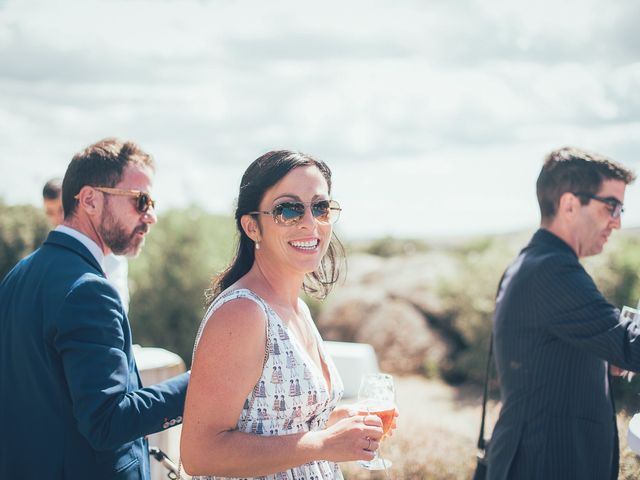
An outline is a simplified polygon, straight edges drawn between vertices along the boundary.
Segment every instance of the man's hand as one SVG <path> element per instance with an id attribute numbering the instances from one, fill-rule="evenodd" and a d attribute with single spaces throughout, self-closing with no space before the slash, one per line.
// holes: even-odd
<path id="1" fill-rule="evenodd" d="M 610 371 L 611 375 L 619 377 L 626 378 L 629 382 L 634 377 L 635 373 L 630 371 L 621 369 L 621 368 L 614 365 L 610 365 Z"/>

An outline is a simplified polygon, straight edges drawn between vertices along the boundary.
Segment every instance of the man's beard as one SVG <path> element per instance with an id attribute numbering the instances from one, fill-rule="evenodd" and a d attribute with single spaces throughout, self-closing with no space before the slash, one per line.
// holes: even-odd
<path id="1" fill-rule="evenodd" d="M 139 232 L 148 232 L 148 225 L 144 223 L 136 227 L 129 234 L 121 224 L 117 222 L 115 218 L 112 214 L 108 204 L 105 204 L 105 209 L 103 212 L 102 220 L 99 226 L 100 230 L 100 234 L 106 246 L 108 246 L 113 253 L 117 255 L 126 255 L 133 256 L 137 255 L 140 251 L 144 242 L 144 237 L 137 236 Z"/>

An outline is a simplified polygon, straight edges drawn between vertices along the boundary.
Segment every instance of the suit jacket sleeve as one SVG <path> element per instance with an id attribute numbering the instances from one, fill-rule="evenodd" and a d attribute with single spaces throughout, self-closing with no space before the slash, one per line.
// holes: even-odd
<path id="1" fill-rule="evenodd" d="M 160 431 L 166 419 L 182 415 L 188 377 L 186 373 L 159 384 L 144 388 L 138 388 L 137 380 L 133 386 L 131 367 L 134 363 L 128 358 L 125 348 L 130 347 L 129 328 L 122 328 L 126 319 L 116 290 L 104 279 L 91 274 L 88 278 L 81 279 L 69 293 L 57 317 L 57 333 L 54 339 L 54 347 L 60 355 L 79 430 L 96 450 L 110 449 L 148 434 Z"/>
<path id="2" fill-rule="evenodd" d="M 551 334 L 579 348 L 588 350 L 595 355 L 619 367 L 630 370 L 640 370 L 640 339 L 636 338 L 640 332 L 634 323 L 619 323 L 619 310 L 606 301 L 591 278 L 577 260 L 563 257 L 550 259 L 540 268 L 535 287 L 539 293 L 536 307 L 541 310 L 543 320 Z"/>

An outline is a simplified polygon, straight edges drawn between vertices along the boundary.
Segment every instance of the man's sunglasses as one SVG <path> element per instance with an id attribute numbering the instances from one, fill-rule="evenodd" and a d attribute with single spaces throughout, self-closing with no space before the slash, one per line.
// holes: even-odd
<path id="1" fill-rule="evenodd" d="M 272 216 L 276 224 L 287 226 L 293 226 L 300 222 L 304 217 L 307 205 L 309 206 L 313 217 L 320 223 L 327 224 L 333 224 L 338 220 L 341 210 L 339 203 L 334 200 L 321 200 L 313 202 L 303 202 L 291 201 L 279 203 L 270 211 L 258 211 L 248 212 L 248 214 L 253 215 L 263 214 Z"/>
<path id="2" fill-rule="evenodd" d="M 148 193 L 136 190 L 126 190 L 114 188 L 104 187 L 93 187 L 94 189 L 107 194 L 123 196 L 128 196 L 135 197 L 136 203 L 136 208 L 139 213 L 147 213 L 150 208 L 155 208 L 155 202 Z"/>
<path id="3" fill-rule="evenodd" d="M 613 197 L 603 197 L 596 195 L 584 192 L 577 192 L 572 194 L 576 196 L 595 200 L 605 204 L 609 207 L 610 214 L 613 219 L 617 219 L 621 217 L 621 216 L 624 211 L 623 204 L 617 199 Z"/>

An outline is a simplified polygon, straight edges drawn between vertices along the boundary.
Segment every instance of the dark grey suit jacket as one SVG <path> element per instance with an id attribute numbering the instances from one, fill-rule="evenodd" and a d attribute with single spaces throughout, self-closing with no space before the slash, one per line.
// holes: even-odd
<path id="1" fill-rule="evenodd" d="M 607 302 L 580 263 L 572 248 L 547 230 L 542 229 L 537 231 L 530 242 L 506 271 L 498 294 L 494 323 L 495 358 L 502 394 L 502 409 L 493 433 L 488 453 L 488 478 L 492 480 L 515 479 L 605 480 L 618 478 L 618 443 L 614 405 L 611 394 L 608 362 L 628 370 L 640 370 L 640 340 L 634 341 L 637 335 L 635 325 L 618 323 L 619 310 Z"/>

